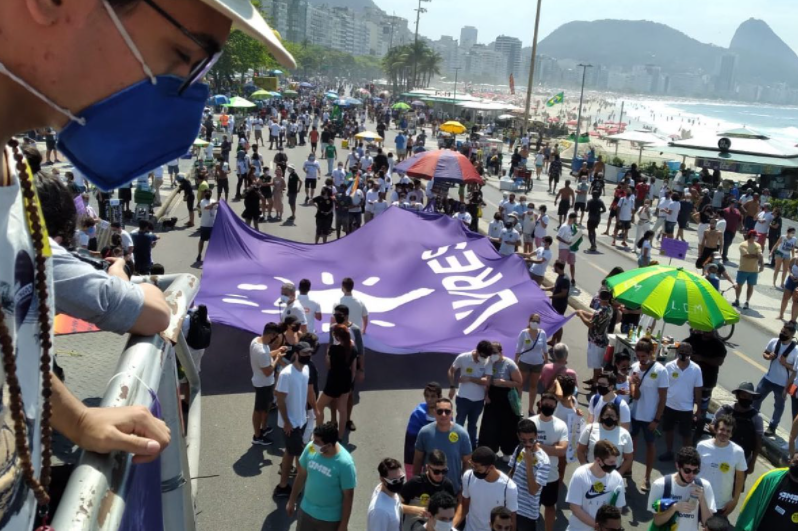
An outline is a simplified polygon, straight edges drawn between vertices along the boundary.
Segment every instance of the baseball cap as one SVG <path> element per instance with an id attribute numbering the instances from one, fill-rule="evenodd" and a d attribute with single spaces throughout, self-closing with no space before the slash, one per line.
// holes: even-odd
<path id="1" fill-rule="evenodd" d="M 261 14 L 249 0 L 200 0 L 209 6 L 232 20 L 234 29 L 239 29 L 251 37 L 265 44 L 278 62 L 286 68 L 296 68 L 296 62 L 290 53 L 283 47 L 279 34 L 268 25 Z"/>
<path id="2" fill-rule="evenodd" d="M 751 230 L 747 232 L 747 237 L 757 236 L 757 231 L 755 230 Z"/>

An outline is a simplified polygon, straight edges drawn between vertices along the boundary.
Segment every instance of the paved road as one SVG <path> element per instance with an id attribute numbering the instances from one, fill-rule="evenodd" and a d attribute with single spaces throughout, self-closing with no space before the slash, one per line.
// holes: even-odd
<path id="1" fill-rule="evenodd" d="M 270 495 L 278 480 L 279 447 L 251 447 L 250 417 L 253 398 L 248 360 L 249 334 L 218 326 L 203 362 L 203 432 L 198 503 L 200 531 L 241 529 L 281 531 L 296 527 L 284 512 L 284 500 L 275 502 Z M 358 468 L 358 484 L 350 530 L 365 530 L 366 513 L 372 490 L 378 481 L 377 464 L 385 456 L 401 458 L 404 431 L 409 414 L 422 398 L 421 388 L 429 380 L 443 381 L 452 356 L 437 354 L 395 356 L 370 353 L 369 372 L 353 417 L 359 429 L 347 438 Z M 194 263 L 198 233 L 193 229 L 179 229 L 164 234 L 154 253 L 154 259 L 164 264 L 167 272 L 188 271 L 201 275 L 201 269 Z M 742 379 L 758 380 L 756 358 L 766 338 L 753 329 L 734 335 L 744 343 L 738 354 L 730 355 L 721 381 L 728 386 Z M 610 268 L 624 262 L 615 254 L 602 250 L 601 254 L 580 257 L 577 274 L 580 289 L 593 293 Z M 638 454 L 627 494 L 630 509 L 624 517 L 624 528 L 647 529 L 650 515 L 646 507 L 646 498 L 637 491 L 643 471 Z M 313 207 L 299 206 L 296 224 L 278 223 L 261 224 L 261 230 L 296 241 L 312 242 L 314 231 Z M 565 329 L 564 337 L 571 349 L 571 366 L 581 377 L 588 374 L 585 361 L 586 329 L 578 320 L 571 320 Z M 296 163 L 307 158 L 307 148 L 288 150 L 289 161 Z M 495 206 L 501 196 L 497 190 L 487 187 L 487 202 Z M 565 530 L 569 511 L 562 509 L 555 529 Z M 183 221 L 188 218 L 184 203 L 179 203 L 173 213 Z M 757 476 L 770 466 L 760 462 L 756 471 Z M 560 507 L 565 508 L 565 489 L 561 489 Z M 243 210 L 243 203 L 231 203 L 236 212 Z M 670 333 L 677 337 L 683 332 L 670 327 Z M 672 466 L 661 466 L 661 472 L 672 472 Z M 576 466 L 570 465 L 567 472 L 566 481 Z M 387 138 L 390 146 L 393 133 Z M 487 207 L 486 216 L 493 212 Z M 267 150 L 266 158 L 273 154 Z"/>

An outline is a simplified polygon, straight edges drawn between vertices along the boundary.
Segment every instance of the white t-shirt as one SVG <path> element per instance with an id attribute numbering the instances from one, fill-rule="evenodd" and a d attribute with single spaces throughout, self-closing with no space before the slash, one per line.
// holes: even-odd
<path id="1" fill-rule="evenodd" d="M 521 236 L 514 228 L 510 229 L 505 228 L 500 236 L 501 244 L 498 252 L 500 255 L 507 256 L 514 254 L 516 250 L 515 244 L 521 241 Z"/>
<path id="2" fill-rule="evenodd" d="M 680 202 L 671 200 L 667 208 L 671 211 L 667 214 L 666 221 L 671 222 L 677 222 L 678 214 L 680 210 L 681 206 Z"/>
<path id="3" fill-rule="evenodd" d="M 460 376 L 480 378 L 487 374 L 490 374 L 492 367 L 489 361 L 474 361 L 471 352 L 467 352 L 458 355 L 455 359 L 452 365 L 455 369 L 460 371 Z M 459 383 L 458 396 L 473 401 L 480 401 L 485 399 L 486 389 L 482 386 L 472 382 Z"/>
<path id="4" fill-rule="evenodd" d="M 469 511 L 466 518 L 465 531 L 482 531 L 490 529 L 490 514 L 493 508 L 499 506 L 504 506 L 512 512 L 518 512 L 518 493 L 516 483 L 504 473 L 499 471 L 499 478 L 494 482 L 478 479 L 474 476 L 472 470 L 468 470 L 463 476 L 463 487 L 462 494 L 463 498 L 470 499 Z"/>
<path id="5" fill-rule="evenodd" d="M 384 492 L 380 484 L 373 491 L 367 514 L 367 525 L 366 529 L 369 531 L 399 531 L 401 528 L 402 515 L 401 502 L 398 494 L 388 494 Z"/>
<path id="6" fill-rule="evenodd" d="M 773 214 L 770 212 L 765 212 L 763 211 L 758 213 L 754 230 L 761 234 L 768 234 L 770 225 L 773 219 Z"/>
<path id="7" fill-rule="evenodd" d="M 645 422 L 650 422 L 654 419 L 657 412 L 659 400 L 659 389 L 669 387 L 669 381 L 665 367 L 658 362 L 654 362 L 654 366 L 650 368 L 640 386 L 640 398 L 633 401 L 632 416 L 633 419 Z M 641 370 L 639 362 L 635 362 L 631 367 L 630 377 L 635 374 L 642 378 L 646 370 Z"/>
<path id="8" fill-rule="evenodd" d="M 41 373 L 39 369 L 40 349 L 38 338 L 39 328 L 37 320 L 38 297 L 34 288 L 34 250 L 26 220 L 17 172 L 11 149 L 5 148 L 5 154 L 12 185 L 0 188 L 0 271 L 0 285 L 4 289 L 3 302 L 12 305 L 16 314 L 5 313 L 17 364 L 17 376 L 20 382 L 29 438 L 32 442 L 31 457 L 35 477 L 39 478 L 41 455 L 40 433 L 41 387 Z M 20 489 L 21 503 L 18 512 L 6 515 L 9 519 L 4 522 L 4 529 L 33 529 L 36 504 L 32 491 L 25 486 L 14 443 L 15 428 L 7 407 L 0 416 L 0 431 L 6 434 L 8 444 L 0 454 L 0 468 L 5 487 L 9 489 Z M 52 259 L 46 259 L 46 265 L 49 317 L 52 324 L 54 313 Z M 6 393 L 6 371 L 0 363 L 0 392 Z M 19 321 L 19 327 L 13 325 L 15 316 Z M 0 165 L 5 163 L 0 156 Z"/>
<path id="9" fill-rule="evenodd" d="M 270 135 L 271 135 L 275 137 L 279 136 L 280 132 L 280 125 L 275 122 L 273 122 L 269 125 L 269 129 Z"/>
<path id="10" fill-rule="evenodd" d="M 548 224 L 549 224 L 549 215 L 545 214 L 539 217 L 538 222 L 535 228 L 534 237 L 538 238 L 542 238 L 546 236 Z"/>
<path id="11" fill-rule="evenodd" d="M 293 364 L 281 370 L 275 390 L 276 392 L 285 393 L 286 409 L 288 419 L 293 427 L 300 428 L 306 424 L 307 420 L 307 402 L 309 378 L 309 370 L 308 366 L 302 367 L 301 371 L 296 369 Z M 284 425 L 282 415 L 278 413 L 278 427 L 282 428 Z"/>
<path id="12" fill-rule="evenodd" d="M 368 310 L 363 302 L 359 299 L 350 295 L 344 295 L 338 302 L 338 304 L 347 306 L 349 310 L 349 321 L 353 323 L 362 329 L 363 329 L 363 318 L 368 316 Z"/>
<path id="13" fill-rule="evenodd" d="M 533 340 L 530 334 L 528 328 L 524 328 L 519 334 L 517 341 L 516 349 L 517 361 L 532 365 L 539 365 L 544 363 L 544 353 L 547 348 L 547 337 L 545 331 L 539 328 L 537 337 Z"/>
<path id="14" fill-rule="evenodd" d="M 281 320 L 285 321 L 285 318 L 289 315 L 296 317 L 300 325 L 307 325 L 307 320 L 305 314 L 305 310 L 301 303 L 297 299 L 292 302 L 284 306 L 281 312 Z"/>
<path id="15" fill-rule="evenodd" d="M 616 470 L 600 478 L 594 475 L 589 468 L 593 465 L 589 463 L 581 466 L 574 471 L 569 484 L 566 503 L 578 505 L 594 518 L 599 508 L 603 505 L 609 503 L 616 492 L 619 493 L 615 502 L 616 507 L 622 508 L 626 505 L 624 484 L 621 476 Z M 568 531 L 593 531 L 592 527 L 587 526 L 572 513 L 569 517 Z"/>
<path id="16" fill-rule="evenodd" d="M 270 367 L 272 364 L 269 345 L 261 343 L 261 337 L 256 337 L 251 341 L 249 352 L 251 369 L 253 374 L 251 380 L 253 387 L 265 387 L 274 385 L 275 381 L 274 372 L 269 376 L 265 375 L 260 369 Z"/>
<path id="17" fill-rule="evenodd" d="M 610 401 L 605 400 L 600 395 L 596 394 L 591 397 L 588 403 L 588 407 L 589 415 L 593 415 L 594 422 L 599 422 L 601 413 L 606 404 L 612 401 L 615 402 L 615 397 Z M 616 395 L 620 398 L 617 402 L 620 414 L 619 422 L 623 424 L 631 422 L 631 412 L 628 404 L 618 395 Z"/>
<path id="18" fill-rule="evenodd" d="M 540 444 L 552 446 L 559 443 L 568 441 L 568 428 L 566 423 L 558 418 L 552 417 L 550 421 L 545 422 L 540 419 L 540 415 L 536 415 L 530 418 L 535 424 L 538 430 L 538 440 Z M 559 473 L 558 466 L 560 457 L 549 455 L 550 465 L 548 483 L 559 480 Z"/>
<path id="19" fill-rule="evenodd" d="M 535 215 L 533 211 L 527 211 L 523 216 L 521 221 L 523 234 L 528 235 L 532 235 L 536 224 L 536 220 Z"/>
<path id="20" fill-rule="evenodd" d="M 201 210 L 200 221 L 200 227 L 213 227 L 216 218 L 217 208 L 213 207 L 207 210 L 206 207 L 217 204 L 214 200 L 202 199 L 199 204 Z"/>
<path id="21" fill-rule="evenodd" d="M 366 201 L 365 208 L 365 212 L 374 213 L 374 208 L 373 206 L 379 198 L 379 191 L 375 191 L 370 188 L 366 193 L 365 197 Z"/>
<path id="22" fill-rule="evenodd" d="M 699 504 L 695 503 L 693 510 L 689 513 L 679 513 L 676 521 L 677 525 L 675 531 L 698 531 L 700 527 L 698 514 L 699 510 Z M 680 501 L 689 501 L 691 492 L 696 485 L 692 483 L 685 487 L 680 486 L 676 478 L 672 476 L 672 485 L 670 498 Z M 648 503 L 649 509 L 658 501 L 663 498 L 664 494 L 665 478 L 661 477 L 654 481 L 649 492 Z M 702 486 L 704 490 L 704 495 L 708 508 L 714 513 L 717 509 L 714 499 L 714 493 L 711 485 L 706 481 L 702 481 Z"/>
<path id="23" fill-rule="evenodd" d="M 691 361 L 687 368 L 683 370 L 679 368 L 677 360 L 673 360 L 665 365 L 668 376 L 669 384 L 667 396 L 666 406 L 677 411 L 692 411 L 694 402 L 694 389 L 697 387 L 703 387 L 703 381 L 701 369 L 696 363 Z"/>
<path id="24" fill-rule="evenodd" d="M 377 216 L 385 212 L 389 206 L 388 202 L 383 201 L 379 202 L 378 200 L 373 206 L 374 211 L 374 215 Z"/>
<path id="25" fill-rule="evenodd" d="M 782 386 L 786 385 L 788 375 L 787 370 L 779 361 L 778 357 L 783 356 L 786 351 L 791 348 L 789 343 L 786 345 L 780 342 L 777 337 L 769 341 L 765 351 L 769 353 L 778 353 L 777 358 L 770 361 L 769 367 L 764 377 L 773 383 Z M 785 359 L 788 366 L 795 365 L 798 354 L 798 347 L 793 347 Z"/>
<path id="26" fill-rule="evenodd" d="M 634 206 L 634 196 L 630 196 L 619 199 L 618 206 L 618 219 L 621 221 L 630 221 L 632 217 L 632 214 Z"/>
<path id="27" fill-rule="evenodd" d="M 657 214 L 659 218 L 666 218 L 667 216 L 666 209 L 670 208 L 671 200 L 666 198 L 661 197 L 658 203 L 658 214 Z"/>
<path id="28" fill-rule="evenodd" d="M 731 441 L 724 447 L 717 446 L 714 439 L 708 439 L 698 443 L 696 448 L 701 458 L 701 470 L 699 477 L 703 480 L 713 485 L 715 503 L 716 507 L 721 508 L 727 504 L 733 497 L 733 493 L 736 471 L 744 472 L 748 469 L 744 451 L 740 446 Z"/>
<path id="29" fill-rule="evenodd" d="M 319 162 L 315 160 L 311 161 L 312 160 L 308 160 L 304 162 L 303 168 L 306 174 L 306 179 L 317 179 L 318 175 L 320 171 L 320 166 Z"/>
<path id="30" fill-rule="evenodd" d="M 504 229 L 504 223 L 500 220 L 492 220 L 489 225 L 488 236 L 491 238 L 500 238 Z"/>
<path id="31" fill-rule="evenodd" d="M 308 333 L 315 333 L 316 314 L 321 312 L 320 304 L 313 300 L 307 295 L 301 294 L 297 296 L 297 301 L 300 303 L 304 310 Z"/>
<path id="32" fill-rule="evenodd" d="M 544 277 L 549 264 L 552 257 L 552 253 L 550 249 L 546 249 L 546 248 L 542 246 L 535 249 L 535 258 L 539 259 L 543 258 L 543 262 L 539 263 L 534 263 L 530 266 L 529 271 L 534 275 Z"/>
<path id="33" fill-rule="evenodd" d="M 129 232 L 123 229 L 120 233 L 122 245 L 123 249 L 127 250 L 133 247 L 133 241 L 131 236 Z"/>
<path id="34" fill-rule="evenodd" d="M 570 247 L 573 234 L 572 231 L 571 226 L 567 224 L 563 224 L 558 230 L 557 235 L 558 249 L 563 250 L 568 250 Z M 559 239 L 565 240 L 565 243 Z"/>
<path id="35" fill-rule="evenodd" d="M 614 444 L 622 454 L 629 454 L 633 453 L 633 442 L 630 433 L 624 428 L 620 426 L 616 426 L 614 430 L 607 430 L 599 422 L 588 423 L 579 436 L 579 443 L 587 446 L 587 462 L 591 464 L 594 460 L 594 451 L 596 442 L 600 440 L 606 440 Z"/>

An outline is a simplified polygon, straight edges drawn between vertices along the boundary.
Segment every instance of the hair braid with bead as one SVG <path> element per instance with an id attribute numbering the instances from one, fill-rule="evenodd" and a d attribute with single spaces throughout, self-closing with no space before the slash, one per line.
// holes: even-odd
<path id="1" fill-rule="evenodd" d="M 40 479 L 36 479 L 28 440 L 21 389 L 17 375 L 16 357 L 4 313 L 0 311 L 0 344 L 8 388 L 11 416 L 14 423 L 16 450 L 26 484 L 32 490 L 39 505 L 46 506 L 49 502 L 48 488 L 51 480 L 52 430 L 50 423 L 52 412 L 51 398 L 52 392 L 51 367 L 51 325 L 49 316 L 48 295 L 46 271 L 46 258 L 44 254 L 44 235 L 34 190 L 24 157 L 19 151 L 17 140 L 11 140 L 8 145 L 13 149 L 15 162 L 25 206 L 26 216 L 30 223 L 32 240 L 35 250 L 35 287 L 38 299 L 39 342 L 41 347 L 40 368 L 43 380 L 41 393 L 43 400 L 41 415 L 41 470 Z"/>

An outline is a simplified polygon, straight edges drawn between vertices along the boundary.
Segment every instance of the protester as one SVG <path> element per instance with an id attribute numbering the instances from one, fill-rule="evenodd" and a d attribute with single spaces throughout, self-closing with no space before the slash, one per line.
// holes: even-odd
<path id="1" fill-rule="evenodd" d="M 593 531 L 596 527 L 596 516 L 600 507 L 607 505 L 622 508 L 626 505 L 624 480 L 617 470 L 617 460 L 620 454 L 619 450 L 611 442 L 604 440 L 599 440 L 595 445 L 593 462 L 584 464 L 575 470 L 570 479 L 566 501 L 569 505 L 571 510 L 568 529 L 572 531 Z"/>
<path id="2" fill-rule="evenodd" d="M 488 386 L 479 434 L 479 441 L 481 446 L 490 448 L 494 452 L 501 450 L 504 462 L 508 462 L 517 444 L 517 437 L 515 433 L 515 428 L 521 416 L 521 403 L 519 390 L 522 385 L 522 377 L 517 365 L 513 360 L 503 356 L 502 347 L 500 343 L 494 341 L 492 354 L 490 360 L 491 369 L 488 375 Z"/>
<path id="3" fill-rule="evenodd" d="M 654 524 L 661 526 L 675 518 L 675 522 L 680 531 L 699 531 L 699 523 L 705 523 L 717 511 L 713 487 L 709 482 L 701 480 L 698 476 L 701 470 L 702 463 L 701 458 L 695 448 L 685 445 L 676 455 L 676 472 L 657 479 L 652 486 L 648 499 L 648 507 L 660 507 L 654 513 L 653 518 Z M 666 507 L 669 502 L 671 506 Z"/>
<path id="4" fill-rule="evenodd" d="M 549 472 L 547 481 L 540 494 L 540 504 L 544 506 L 544 525 L 545 531 L 553 531 L 556 514 L 556 506 L 559 496 L 560 477 L 558 464 L 560 460 L 565 458 L 568 444 L 568 427 L 563 421 L 553 416 L 558 402 L 555 395 L 547 392 L 541 395 L 539 413 L 531 418 L 537 428 L 539 448 L 549 456 Z"/>
<path id="5" fill-rule="evenodd" d="M 715 416 L 713 423 L 714 438 L 699 442 L 696 449 L 700 456 L 703 467 L 699 477 L 713 486 L 714 499 L 718 514 L 728 517 L 736 508 L 745 483 L 745 475 L 748 467 L 743 449 L 738 445 L 730 440 L 736 428 L 734 418 L 730 416 Z"/>
<path id="6" fill-rule="evenodd" d="M 528 411 L 533 411 L 537 394 L 537 390 L 540 374 L 547 359 L 547 337 L 545 331 L 539 328 L 541 319 L 539 313 L 533 313 L 529 318 L 528 326 L 519 333 L 516 348 L 515 358 L 522 377 L 522 385 L 518 390 L 519 400 L 523 393 L 523 388 L 528 380 L 529 388 Z"/>
<path id="7" fill-rule="evenodd" d="M 466 427 L 471 441 L 472 449 L 477 447 L 477 422 L 483 410 L 486 394 L 486 389 L 492 373 L 491 357 L 493 353 L 493 345 L 488 341 L 484 340 L 479 342 L 473 351 L 460 354 L 455 359 L 448 371 L 449 389 L 449 399 L 455 399 L 456 409 L 456 422 L 461 426 Z M 459 370 L 460 376 L 455 379 Z"/>
<path id="8" fill-rule="evenodd" d="M 746 477 L 752 473 L 762 447 L 762 441 L 764 433 L 764 422 L 761 414 L 753 406 L 754 401 L 759 395 L 755 390 L 754 385 L 749 382 L 742 382 L 732 393 L 737 399 L 735 403 L 722 405 L 715 413 L 716 417 L 730 416 L 734 421 L 735 425 L 730 440 L 742 448 L 747 464 Z M 710 431 L 714 431 L 714 426 L 710 424 Z"/>
<path id="9" fill-rule="evenodd" d="M 688 343 L 681 343 L 677 349 L 677 359 L 665 364 L 665 370 L 668 376 L 668 388 L 665 408 L 663 412 L 661 426 L 666 442 L 666 452 L 658 458 L 662 461 L 669 461 L 673 459 L 674 437 L 674 431 L 677 427 L 684 447 L 692 445 L 692 430 L 698 414 L 701 410 L 703 383 L 702 371 L 698 365 L 690 359 L 692 354 L 692 346 Z"/>
<path id="10" fill-rule="evenodd" d="M 516 531 L 536 531 L 540 512 L 540 497 L 542 489 L 548 481 L 550 462 L 545 452 L 540 448 L 536 423 L 529 419 L 522 419 L 518 424 L 517 428 L 519 443 L 511 459 L 511 466 L 509 477 L 516 483 L 518 490 L 518 509 L 516 517 Z"/>
<path id="11" fill-rule="evenodd" d="M 768 371 L 764 374 L 756 389 L 758 396 L 755 400 L 753 405 L 756 410 L 760 410 L 763 401 L 773 392 L 774 398 L 774 407 L 773 414 L 767 429 L 763 434 L 768 437 L 773 437 L 784 410 L 786 399 L 785 389 L 792 383 L 789 373 L 795 365 L 798 353 L 794 339 L 797 326 L 793 323 L 786 323 L 780 332 L 778 338 L 770 339 L 763 353 L 763 359 L 770 361 Z M 793 411 L 794 415 L 798 415 L 798 411 Z"/>
<path id="12" fill-rule="evenodd" d="M 435 405 L 435 423 L 428 424 L 420 430 L 416 441 L 413 465 L 413 473 L 415 477 L 421 474 L 422 466 L 429 463 L 430 453 L 434 450 L 440 450 L 445 454 L 448 468 L 447 476 L 454 484 L 456 492 L 460 492 L 462 485 L 462 473 L 470 468 L 470 461 L 472 450 L 470 439 L 465 429 L 452 421 L 453 410 L 451 400 L 446 398 L 439 398 Z"/>
<path id="13" fill-rule="evenodd" d="M 596 416 L 596 420 L 589 423 L 580 434 L 577 449 L 577 459 L 583 465 L 594 461 L 596 445 L 599 441 L 607 441 L 612 443 L 618 450 L 623 459 L 618 469 L 621 476 L 631 472 L 634 454 L 632 438 L 627 429 L 619 425 L 621 416 L 620 404 L 625 402 L 610 402 L 603 405 Z"/>
<path id="14" fill-rule="evenodd" d="M 424 400 L 414 409 L 409 418 L 405 434 L 404 447 L 404 459 L 406 475 L 409 478 L 413 478 L 413 462 L 416 439 L 421 428 L 430 423 L 435 421 L 435 406 L 436 402 L 442 395 L 442 388 L 438 382 L 428 382 L 423 391 Z"/>
<path id="15" fill-rule="evenodd" d="M 367 514 L 367 530 L 372 531 L 395 531 L 400 528 L 402 520 L 402 504 L 398 494 L 405 484 L 405 476 L 400 462 L 392 458 L 385 458 L 378 464 L 378 471 L 380 478 L 380 482 L 375 489 L 372 495 Z"/>
<path id="16" fill-rule="evenodd" d="M 516 514 L 518 510 L 518 490 L 514 481 L 496 468 L 497 455 L 489 448 L 481 445 L 471 454 L 471 469 L 465 472 L 463 476 L 463 488 L 454 523 L 455 528 L 465 519 L 465 531 L 481 531 L 489 529 L 491 512 L 495 507 L 503 507 L 510 511 L 513 526 L 516 526 Z"/>
<path id="17" fill-rule="evenodd" d="M 793 452 L 790 456 L 788 467 L 775 469 L 765 473 L 758 479 L 749 493 L 740 512 L 735 529 L 739 531 L 776 530 L 786 530 L 795 526 L 794 509 L 796 493 L 798 489 L 798 453 Z"/>
<path id="18" fill-rule="evenodd" d="M 750 230 L 747 234 L 746 240 L 740 244 L 739 248 L 740 252 L 740 262 L 736 279 L 735 296 L 735 300 L 732 305 L 739 308 L 739 300 L 743 285 L 747 284 L 746 301 L 742 309 L 748 309 L 750 300 L 758 280 L 758 274 L 763 271 L 764 267 L 763 255 L 761 246 L 755 241 L 757 234 L 755 230 Z"/>

